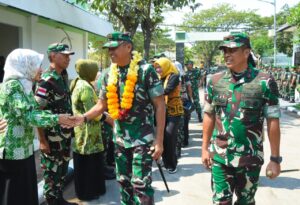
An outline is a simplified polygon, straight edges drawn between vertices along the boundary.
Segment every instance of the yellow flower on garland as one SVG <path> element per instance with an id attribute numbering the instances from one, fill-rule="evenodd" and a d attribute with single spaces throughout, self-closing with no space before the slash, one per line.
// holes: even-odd
<path id="1" fill-rule="evenodd" d="M 118 70 L 117 68 L 117 64 L 113 64 L 111 65 L 108 79 L 108 84 L 106 88 L 107 89 L 107 93 L 106 95 L 108 99 L 107 101 L 108 107 L 108 111 L 112 118 L 115 119 L 119 119 L 125 117 L 120 115 L 125 112 L 121 112 L 122 110 L 128 112 L 132 107 L 134 96 L 134 88 L 137 81 L 138 71 L 139 67 L 138 63 L 142 60 L 142 58 L 141 54 L 136 51 L 133 51 L 132 54 L 133 54 L 133 58 L 130 63 L 127 74 L 125 84 L 124 91 L 121 100 L 120 99 L 121 103 L 119 105 L 119 100 L 117 92 L 118 88 L 117 89 L 117 84 L 119 76 Z M 120 105 L 121 105 L 121 110 L 119 109 Z"/>

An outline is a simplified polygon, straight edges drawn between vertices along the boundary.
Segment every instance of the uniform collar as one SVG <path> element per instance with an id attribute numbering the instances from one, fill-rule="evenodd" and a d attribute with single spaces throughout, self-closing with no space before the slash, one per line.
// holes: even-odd
<path id="1" fill-rule="evenodd" d="M 240 78 L 237 82 L 235 79 L 233 76 L 233 75 L 229 69 L 226 72 L 224 76 L 224 78 L 230 80 L 230 82 L 234 83 L 235 84 L 241 84 L 246 82 L 250 82 L 251 80 L 255 78 L 258 72 L 258 70 L 254 68 L 248 67 L 242 78 Z"/>

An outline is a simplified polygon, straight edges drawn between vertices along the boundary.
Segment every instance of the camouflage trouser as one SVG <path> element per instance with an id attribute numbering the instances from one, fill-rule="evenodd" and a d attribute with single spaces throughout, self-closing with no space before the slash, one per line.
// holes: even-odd
<path id="1" fill-rule="evenodd" d="M 295 99 L 295 87 L 293 86 L 294 87 L 290 87 L 289 90 L 289 99 L 290 101 L 294 101 Z"/>
<path id="2" fill-rule="evenodd" d="M 181 155 L 181 148 L 184 141 L 184 118 L 183 114 L 180 118 L 178 129 L 178 136 L 177 140 L 176 151 L 177 157 L 180 157 Z"/>
<path id="3" fill-rule="evenodd" d="M 154 204 L 154 191 L 151 185 L 152 181 L 151 172 L 152 174 L 152 159 L 151 154 L 149 154 L 151 144 L 143 145 L 131 148 L 125 148 L 115 144 L 115 156 L 116 166 L 117 180 L 120 185 L 121 205 L 139 205 L 141 204 L 146 205 L 150 205 Z"/>
<path id="4" fill-rule="evenodd" d="M 286 84 L 283 89 L 285 89 L 283 91 L 285 100 L 288 100 L 289 98 L 289 86 Z"/>
<path id="5" fill-rule="evenodd" d="M 43 170 L 43 177 L 45 182 L 44 187 L 44 197 L 47 199 L 57 199 L 62 197 L 63 190 L 65 182 L 65 178 L 68 170 L 68 166 L 70 158 L 70 147 L 71 139 L 64 139 L 60 142 L 49 142 L 50 150 L 51 152 L 48 154 L 41 153 L 41 167 Z"/>
<path id="6" fill-rule="evenodd" d="M 233 167 L 229 167 L 224 165 L 217 162 L 214 162 L 212 166 L 212 181 L 213 199 L 213 203 L 220 205 L 231 205 L 232 203 L 233 192 L 235 192 L 237 197 L 237 201 L 233 204 L 238 205 L 254 205 L 255 203 L 254 197 L 257 189 L 260 170 L 261 170 L 261 166 L 238 167 L 239 168 Z"/>
<path id="7" fill-rule="evenodd" d="M 198 118 L 202 118 L 202 113 L 200 104 L 199 91 L 198 87 L 196 88 L 194 88 L 192 89 L 193 101 L 195 107 L 196 113 L 197 111 Z"/>
<path id="8" fill-rule="evenodd" d="M 111 164 L 114 162 L 114 145 L 112 141 L 113 136 L 113 132 L 112 128 L 108 123 L 104 122 L 102 122 L 101 125 L 101 129 L 102 139 L 104 146 L 105 150 L 104 151 L 104 165 Z"/>

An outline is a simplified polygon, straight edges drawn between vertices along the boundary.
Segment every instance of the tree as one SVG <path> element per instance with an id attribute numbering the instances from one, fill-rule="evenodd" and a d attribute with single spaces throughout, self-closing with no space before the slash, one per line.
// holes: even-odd
<path id="1" fill-rule="evenodd" d="M 125 31 L 129 31 L 133 38 L 135 34 L 139 25 L 141 25 L 142 30 L 144 39 L 144 57 L 148 60 L 152 35 L 159 23 L 163 21 L 162 13 L 164 8 L 167 6 L 171 6 L 173 9 L 182 7 L 194 2 L 196 0 L 129 0 L 125 1 L 121 0 L 95 0 L 91 1 L 87 0 L 77 0 L 77 3 L 85 3 L 90 2 L 92 10 L 93 9 L 101 12 L 106 11 L 110 14 L 119 19 L 123 26 Z"/>
<path id="2" fill-rule="evenodd" d="M 255 14 L 254 11 L 236 11 L 234 7 L 228 4 L 220 4 L 210 9 L 203 10 L 193 15 L 189 14 L 185 16 L 185 20 L 183 24 L 183 29 L 186 31 L 203 31 L 208 32 L 223 31 L 236 30 L 239 28 L 249 28 L 253 23 L 255 19 L 258 20 L 258 15 Z M 201 42 L 197 42 L 193 48 L 205 62 L 205 66 L 206 65 L 211 67 L 214 56 L 219 53 L 218 47 L 221 43 L 218 41 L 209 41 L 205 42 L 203 41 Z"/>
<path id="3" fill-rule="evenodd" d="M 297 4 L 297 5 L 290 9 L 290 14 L 287 18 L 288 23 L 292 25 L 296 25 L 299 29 L 300 27 L 300 3 Z"/>

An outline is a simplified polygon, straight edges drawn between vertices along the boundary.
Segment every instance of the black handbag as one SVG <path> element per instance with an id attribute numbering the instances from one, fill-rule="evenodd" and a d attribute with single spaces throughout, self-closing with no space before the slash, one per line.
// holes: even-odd
<path id="1" fill-rule="evenodd" d="M 184 99 L 183 104 L 184 111 L 190 114 L 194 111 L 195 107 L 193 103 L 189 100 L 185 100 Z"/>

